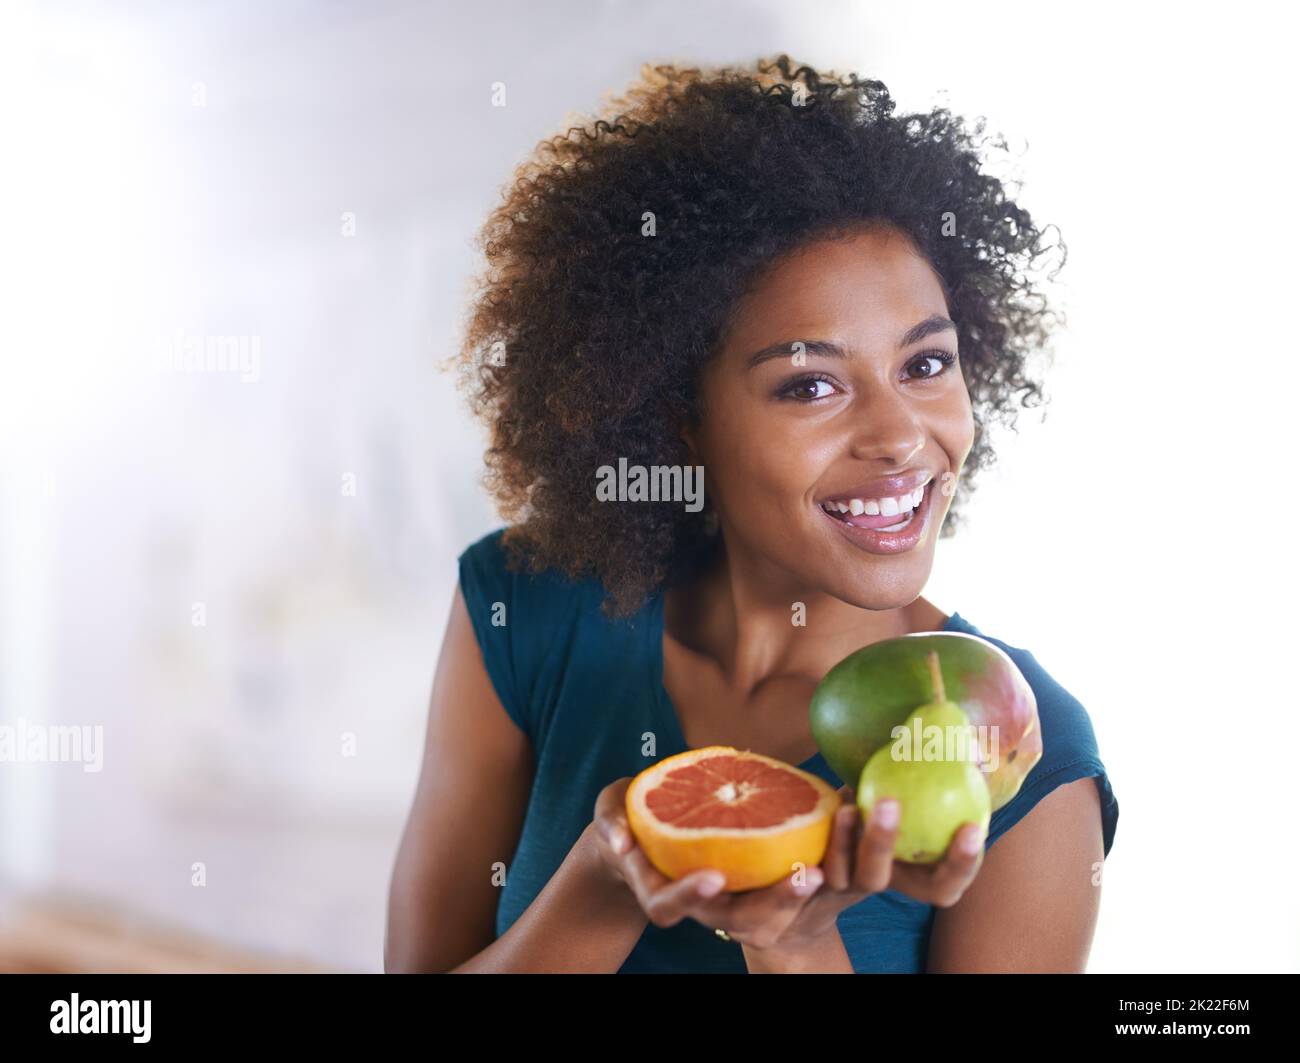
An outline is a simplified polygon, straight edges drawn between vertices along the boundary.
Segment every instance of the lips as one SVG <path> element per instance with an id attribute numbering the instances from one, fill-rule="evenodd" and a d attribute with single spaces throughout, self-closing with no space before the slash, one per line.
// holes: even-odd
<path id="1" fill-rule="evenodd" d="M 887 556 L 900 554 L 912 550 L 922 542 L 930 529 L 934 484 L 926 486 L 920 506 L 915 508 L 907 525 L 897 531 L 885 531 L 881 528 L 904 520 L 905 514 L 872 516 L 830 513 L 819 504 L 815 507 L 853 546 L 868 553 Z"/>

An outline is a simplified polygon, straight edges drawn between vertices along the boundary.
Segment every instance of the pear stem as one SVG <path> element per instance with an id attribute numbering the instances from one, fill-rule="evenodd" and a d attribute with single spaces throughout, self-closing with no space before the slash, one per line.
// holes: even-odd
<path id="1" fill-rule="evenodd" d="M 946 701 L 946 696 L 937 651 L 932 650 L 928 655 L 928 662 L 934 690 L 936 701 Z"/>

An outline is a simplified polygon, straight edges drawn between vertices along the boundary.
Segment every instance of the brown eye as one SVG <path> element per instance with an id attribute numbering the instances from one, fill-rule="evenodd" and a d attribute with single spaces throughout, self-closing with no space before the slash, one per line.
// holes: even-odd
<path id="1" fill-rule="evenodd" d="M 799 401 L 809 402 L 828 397 L 834 390 L 833 386 L 828 378 L 819 376 L 808 376 L 799 378 L 787 385 L 778 393 L 778 397 L 789 398 Z"/>
<path id="2" fill-rule="evenodd" d="M 926 352 L 919 360 L 912 362 L 909 369 L 934 361 L 940 362 L 940 368 L 922 375 L 913 375 L 911 379 L 922 380 L 932 379 L 944 375 L 956 361 L 956 356 L 946 351 L 937 350 Z"/>

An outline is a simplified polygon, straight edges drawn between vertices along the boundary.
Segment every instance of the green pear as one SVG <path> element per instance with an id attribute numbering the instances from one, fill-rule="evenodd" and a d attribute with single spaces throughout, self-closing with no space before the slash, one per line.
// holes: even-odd
<path id="1" fill-rule="evenodd" d="M 977 822 L 986 836 L 991 814 L 990 789 L 979 765 L 974 730 L 961 706 L 945 698 L 937 654 L 931 651 L 929 661 L 935 699 L 912 711 L 893 742 L 878 749 L 867 761 L 860 778 L 855 800 L 866 818 L 878 800 L 889 798 L 899 801 L 900 813 L 895 849 L 896 859 L 914 863 L 935 863 L 943 858 L 958 829 L 966 822 Z"/>

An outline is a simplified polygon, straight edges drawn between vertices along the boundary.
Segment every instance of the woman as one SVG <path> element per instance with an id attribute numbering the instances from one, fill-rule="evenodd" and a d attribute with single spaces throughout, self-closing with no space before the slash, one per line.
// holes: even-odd
<path id="1" fill-rule="evenodd" d="M 781 58 L 749 70 L 648 69 L 607 118 L 549 141 L 525 167 L 482 233 L 489 264 L 462 353 L 478 411 L 491 425 L 488 483 L 510 523 L 466 549 L 435 679 L 423 769 L 392 879 L 386 969 L 452 971 L 1083 971 L 1119 811 L 1085 709 L 1032 658 L 919 596 L 972 473 L 992 460 L 984 429 L 1042 394 L 1027 362 L 1047 342 L 1051 318 L 1024 271 L 1043 252 L 1041 231 L 980 166 L 976 138 L 946 110 L 899 117 L 883 84 L 819 73 Z M 897 807 L 882 801 L 864 823 L 848 782 L 836 777 L 813 744 L 807 708 L 815 685 L 831 666 L 863 644 L 920 631 L 959 631 L 985 638 L 1010 654 L 1037 694 L 1045 751 L 1014 800 L 994 814 L 985 839 L 975 823 L 962 828 L 942 864 L 921 867 L 891 860 Z M 840 787 L 845 799 L 822 867 L 765 889 L 726 895 L 705 871 L 671 883 L 653 869 L 631 837 L 621 808 L 629 779 L 660 758 L 712 743 L 747 748 L 796 764 Z M 639 470 L 664 488 L 644 497 L 627 489 Z"/>

